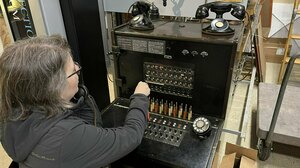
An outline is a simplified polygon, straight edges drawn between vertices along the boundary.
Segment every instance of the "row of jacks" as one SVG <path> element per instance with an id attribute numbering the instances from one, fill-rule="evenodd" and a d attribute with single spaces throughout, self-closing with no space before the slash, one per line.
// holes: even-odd
<path id="1" fill-rule="evenodd" d="M 151 112 L 160 114 L 173 117 L 182 119 L 187 120 L 191 120 L 192 116 L 192 106 L 188 106 L 190 107 L 188 108 L 187 104 L 180 103 L 166 100 L 164 101 L 162 98 L 161 100 L 153 98 L 150 98 L 150 104 L 149 111 Z"/>

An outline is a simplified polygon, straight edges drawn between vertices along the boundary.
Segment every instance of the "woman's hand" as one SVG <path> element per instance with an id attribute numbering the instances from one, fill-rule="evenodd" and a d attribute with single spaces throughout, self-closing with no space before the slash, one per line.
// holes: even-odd
<path id="1" fill-rule="evenodd" d="M 134 95 L 135 94 L 139 94 L 137 93 L 142 94 L 143 94 L 147 96 L 149 96 L 150 92 L 150 89 L 147 83 L 140 81 L 137 85 L 135 89 Z"/>

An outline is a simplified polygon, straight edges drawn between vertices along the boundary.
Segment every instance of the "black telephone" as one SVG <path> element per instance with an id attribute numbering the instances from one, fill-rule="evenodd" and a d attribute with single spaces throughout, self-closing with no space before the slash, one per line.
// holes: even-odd
<path id="1" fill-rule="evenodd" d="M 158 9 L 154 4 L 154 3 L 151 4 L 147 2 L 143 1 L 137 1 L 129 7 L 129 11 L 131 8 L 131 13 L 133 17 L 130 21 L 129 23 L 129 27 L 132 29 L 139 30 L 150 30 L 154 29 L 151 19 L 154 19 L 159 18 L 159 14 Z"/>
<path id="2" fill-rule="evenodd" d="M 209 16 L 209 8 L 211 11 L 216 13 L 216 17 L 213 21 L 212 19 L 210 26 L 207 27 L 203 29 L 203 33 L 213 35 L 230 35 L 234 34 L 234 29 L 230 28 L 228 21 L 227 22 L 224 18 L 223 20 L 223 14 L 231 11 L 231 15 L 235 17 L 240 20 L 243 20 L 245 16 L 245 7 L 242 5 L 234 3 L 218 2 L 213 2 L 202 5 L 199 6 L 196 12 L 196 16 L 194 16 L 198 19 L 203 19 Z"/>

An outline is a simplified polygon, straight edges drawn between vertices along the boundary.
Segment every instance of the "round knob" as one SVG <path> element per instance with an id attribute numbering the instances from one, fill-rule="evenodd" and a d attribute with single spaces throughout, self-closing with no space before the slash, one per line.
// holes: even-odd
<path id="1" fill-rule="evenodd" d="M 207 118 L 201 117 L 198 118 L 197 117 L 193 123 L 193 130 L 199 137 L 204 139 L 208 137 L 210 135 L 211 129 L 211 125 L 210 121 Z"/>

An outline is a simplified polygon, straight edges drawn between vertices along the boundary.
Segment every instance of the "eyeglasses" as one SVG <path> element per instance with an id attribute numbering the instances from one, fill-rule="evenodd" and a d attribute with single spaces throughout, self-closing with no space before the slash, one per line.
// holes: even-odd
<path id="1" fill-rule="evenodd" d="M 74 69 L 74 72 L 67 76 L 67 78 L 69 78 L 76 74 L 79 76 L 80 74 L 80 72 L 82 68 L 78 62 L 74 62 L 74 64 L 78 67 L 77 71 L 75 67 Z"/>

